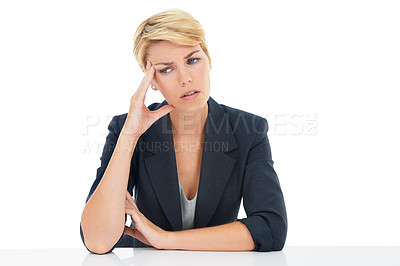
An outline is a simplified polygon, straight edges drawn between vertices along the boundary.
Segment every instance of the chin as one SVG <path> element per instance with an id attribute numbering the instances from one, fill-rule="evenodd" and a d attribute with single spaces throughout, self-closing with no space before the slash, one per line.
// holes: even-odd
<path id="1" fill-rule="evenodd" d="M 207 99 L 204 99 L 204 97 L 200 97 L 197 99 L 192 100 L 194 101 L 188 101 L 180 100 L 174 105 L 177 110 L 185 112 L 196 112 L 201 110 L 207 104 L 208 96 Z"/>
<path id="2" fill-rule="evenodd" d="M 178 105 L 180 106 L 175 106 L 175 110 L 176 109 L 181 112 L 196 112 L 201 110 L 203 106 L 199 105 L 192 105 L 188 106 L 182 105 Z"/>

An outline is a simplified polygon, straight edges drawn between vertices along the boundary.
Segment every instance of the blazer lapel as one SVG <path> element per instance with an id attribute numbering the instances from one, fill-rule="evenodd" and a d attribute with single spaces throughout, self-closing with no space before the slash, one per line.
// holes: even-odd
<path id="1" fill-rule="evenodd" d="M 152 153 L 149 156 L 144 158 L 146 169 L 158 201 L 174 231 L 182 230 L 182 223 L 178 179 L 173 138 L 173 134 L 171 128 L 171 124 L 169 114 L 167 114 L 154 123 L 145 134 L 143 139 L 146 149 Z M 164 101 L 158 107 L 154 108 L 157 109 L 168 103 Z"/>
<path id="2" fill-rule="evenodd" d="M 229 122 L 229 118 L 220 105 L 215 100 L 210 97 L 208 102 L 209 106 L 209 110 L 206 125 L 202 156 L 200 180 L 195 213 L 195 222 L 194 227 L 199 228 L 206 227 L 215 211 L 222 195 L 236 161 L 237 160 L 225 154 L 225 153 L 238 147 Z"/>
<path id="3" fill-rule="evenodd" d="M 238 147 L 229 122 L 229 118 L 225 113 L 222 107 L 213 99 L 209 96 L 208 105 L 208 110 L 203 147 L 200 177 L 195 214 L 195 228 L 201 228 L 207 226 L 219 202 L 236 160 L 225 153 Z M 143 136 L 145 147 L 150 153 L 144 159 L 147 172 L 160 205 L 171 225 L 174 231 L 182 230 L 182 216 L 181 211 L 177 168 L 171 123 L 169 113 L 155 122 Z M 169 103 L 163 101 L 155 110 Z"/>

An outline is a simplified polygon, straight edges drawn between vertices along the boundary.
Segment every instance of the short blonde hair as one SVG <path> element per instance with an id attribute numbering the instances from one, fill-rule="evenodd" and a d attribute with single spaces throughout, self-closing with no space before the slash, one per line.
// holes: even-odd
<path id="1" fill-rule="evenodd" d="M 180 45 L 195 45 L 199 44 L 211 63 L 211 59 L 209 53 L 205 40 L 205 33 L 200 23 L 190 14 L 180 9 L 173 9 L 164 11 L 151 16 L 140 24 L 137 29 L 134 38 L 134 46 L 133 53 L 141 69 L 145 71 L 145 66 L 147 58 L 148 49 L 151 44 L 161 41 L 170 41 L 175 44 Z"/>

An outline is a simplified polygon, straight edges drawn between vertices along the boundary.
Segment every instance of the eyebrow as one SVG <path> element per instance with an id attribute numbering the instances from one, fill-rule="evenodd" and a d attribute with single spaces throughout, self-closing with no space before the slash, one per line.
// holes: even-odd
<path id="1" fill-rule="evenodd" d="M 201 50 L 197 50 L 195 51 L 194 51 L 190 53 L 186 56 L 185 55 L 184 59 L 188 59 L 190 57 L 195 53 L 200 51 Z M 172 62 L 161 62 L 153 65 L 162 65 L 160 64 L 167 65 L 171 65 L 174 63 Z"/>

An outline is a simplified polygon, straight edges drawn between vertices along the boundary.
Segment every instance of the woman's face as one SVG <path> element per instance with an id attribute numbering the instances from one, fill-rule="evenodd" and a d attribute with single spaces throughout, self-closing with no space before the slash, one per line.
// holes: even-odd
<path id="1" fill-rule="evenodd" d="M 209 98 L 210 90 L 210 78 L 209 73 L 211 69 L 211 65 L 206 55 L 198 43 L 196 46 L 177 45 L 167 41 L 162 41 L 151 45 L 148 50 L 147 58 L 156 69 L 152 83 L 162 94 L 169 104 L 173 105 L 178 110 L 190 112 L 199 110 L 206 105 Z M 192 90 L 199 91 L 191 97 L 184 97 L 183 95 Z"/>

